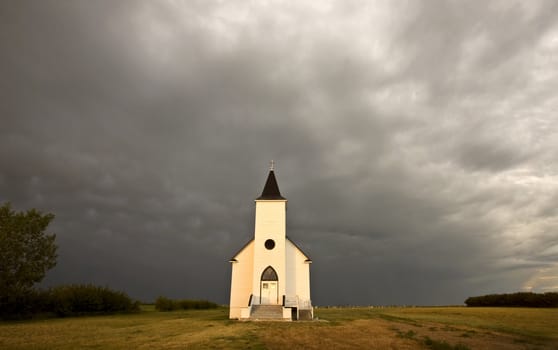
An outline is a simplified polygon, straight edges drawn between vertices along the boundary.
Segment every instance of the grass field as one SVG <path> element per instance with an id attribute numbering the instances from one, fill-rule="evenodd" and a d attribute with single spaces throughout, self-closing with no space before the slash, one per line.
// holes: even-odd
<path id="1" fill-rule="evenodd" d="M 242 322 L 227 320 L 228 309 L 197 311 L 158 312 L 148 307 L 139 314 L 39 320 L 20 322 L 0 322 L 0 349 L 290 349 L 456 349 L 558 349 L 558 309 L 434 307 L 430 308 L 319 308 L 315 310 L 316 321 L 298 322 Z"/>

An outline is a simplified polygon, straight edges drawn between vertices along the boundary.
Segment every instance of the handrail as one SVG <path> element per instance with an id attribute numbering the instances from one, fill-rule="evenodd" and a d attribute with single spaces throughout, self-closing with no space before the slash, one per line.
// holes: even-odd
<path id="1" fill-rule="evenodd" d="M 300 309 L 310 309 L 312 308 L 312 304 L 311 299 L 304 299 L 306 300 L 299 301 L 300 305 Z"/>
<path id="2" fill-rule="evenodd" d="M 252 302 L 253 294 L 250 294 L 248 305 L 249 306 L 253 305 L 252 304 Z"/>
<path id="3" fill-rule="evenodd" d="M 291 307 L 298 307 L 299 301 L 299 297 L 297 296 L 284 296 L 284 301 L 283 299 L 284 305 L 282 306 Z"/>

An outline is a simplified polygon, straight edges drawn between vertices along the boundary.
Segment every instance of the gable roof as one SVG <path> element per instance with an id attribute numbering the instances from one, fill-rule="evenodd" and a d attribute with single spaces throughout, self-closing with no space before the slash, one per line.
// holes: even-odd
<path id="1" fill-rule="evenodd" d="M 308 262 L 312 262 L 312 260 L 298 245 L 287 236 L 286 239 L 291 243 L 306 257 L 306 261 Z"/>
<path id="2" fill-rule="evenodd" d="M 229 261 L 229 262 L 233 262 L 237 261 L 236 258 L 241 252 L 251 244 L 251 243 L 255 240 L 252 238 L 237 251 Z"/>
<path id="3" fill-rule="evenodd" d="M 262 194 L 255 200 L 285 200 L 285 198 L 281 196 L 275 176 L 273 170 L 270 170 Z"/>

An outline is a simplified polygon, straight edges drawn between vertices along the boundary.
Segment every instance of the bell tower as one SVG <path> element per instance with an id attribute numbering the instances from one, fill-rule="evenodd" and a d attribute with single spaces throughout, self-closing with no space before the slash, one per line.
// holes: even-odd
<path id="1" fill-rule="evenodd" d="M 286 207 L 287 201 L 280 193 L 274 171 L 274 162 L 271 161 L 269 173 L 261 196 L 256 199 L 254 249 L 254 264 L 252 293 L 257 304 L 281 304 L 286 291 L 286 273 L 285 269 L 286 261 L 285 247 L 286 243 Z"/>

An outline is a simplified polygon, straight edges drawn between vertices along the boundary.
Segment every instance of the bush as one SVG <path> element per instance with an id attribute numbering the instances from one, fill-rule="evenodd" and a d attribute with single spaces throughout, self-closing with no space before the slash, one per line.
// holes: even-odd
<path id="1" fill-rule="evenodd" d="M 155 308 L 159 311 L 170 311 L 178 309 L 178 307 L 177 303 L 170 299 L 161 296 L 156 299 L 155 304 Z"/>
<path id="2" fill-rule="evenodd" d="M 528 292 L 516 292 L 518 293 L 506 294 L 493 294 L 481 296 L 470 297 L 465 300 L 465 305 L 472 307 L 558 307 L 558 293 L 554 292 L 549 292 L 540 294 Z"/>
<path id="3" fill-rule="evenodd" d="M 48 312 L 50 302 L 47 292 L 31 290 L 17 295 L 4 297 L 0 303 L 0 318 L 5 319 L 22 319 L 29 318 L 35 314 Z"/>
<path id="4" fill-rule="evenodd" d="M 135 302 L 126 294 L 122 292 L 112 290 L 106 287 L 100 287 L 92 285 L 67 285 L 53 288 L 48 291 L 51 304 L 49 310 L 61 317 L 74 315 L 93 314 L 101 314 L 123 312 L 130 312 L 139 311 L 139 302 Z"/>
<path id="5" fill-rule="evenodd" d="M 179 300 L 174 300 L 161 296 L 156 299 L 155 304 L 155 308 L 159 311 L 172 311 L 177 310 L 200 309 L 211 309 L 219 307 L 217 304 L 206 300 L 189 300 L 185 299 Z"/>
<path id="6" fill-rule="evenodd" d="M 29 318 L 38 314 L 53 314 L 60 317 L 91 314 L 102 314 L 139 311 L 139 302 L 132 300 L 129 296 L 122 292 L 112 290 L 106 287 L 99 287 L 91 285 L 65 285 L 41 291 L 31 291 L 16 297 L 12 297 L 3 301 L 0 316 L 6 319 L 14 319 Z"/>

